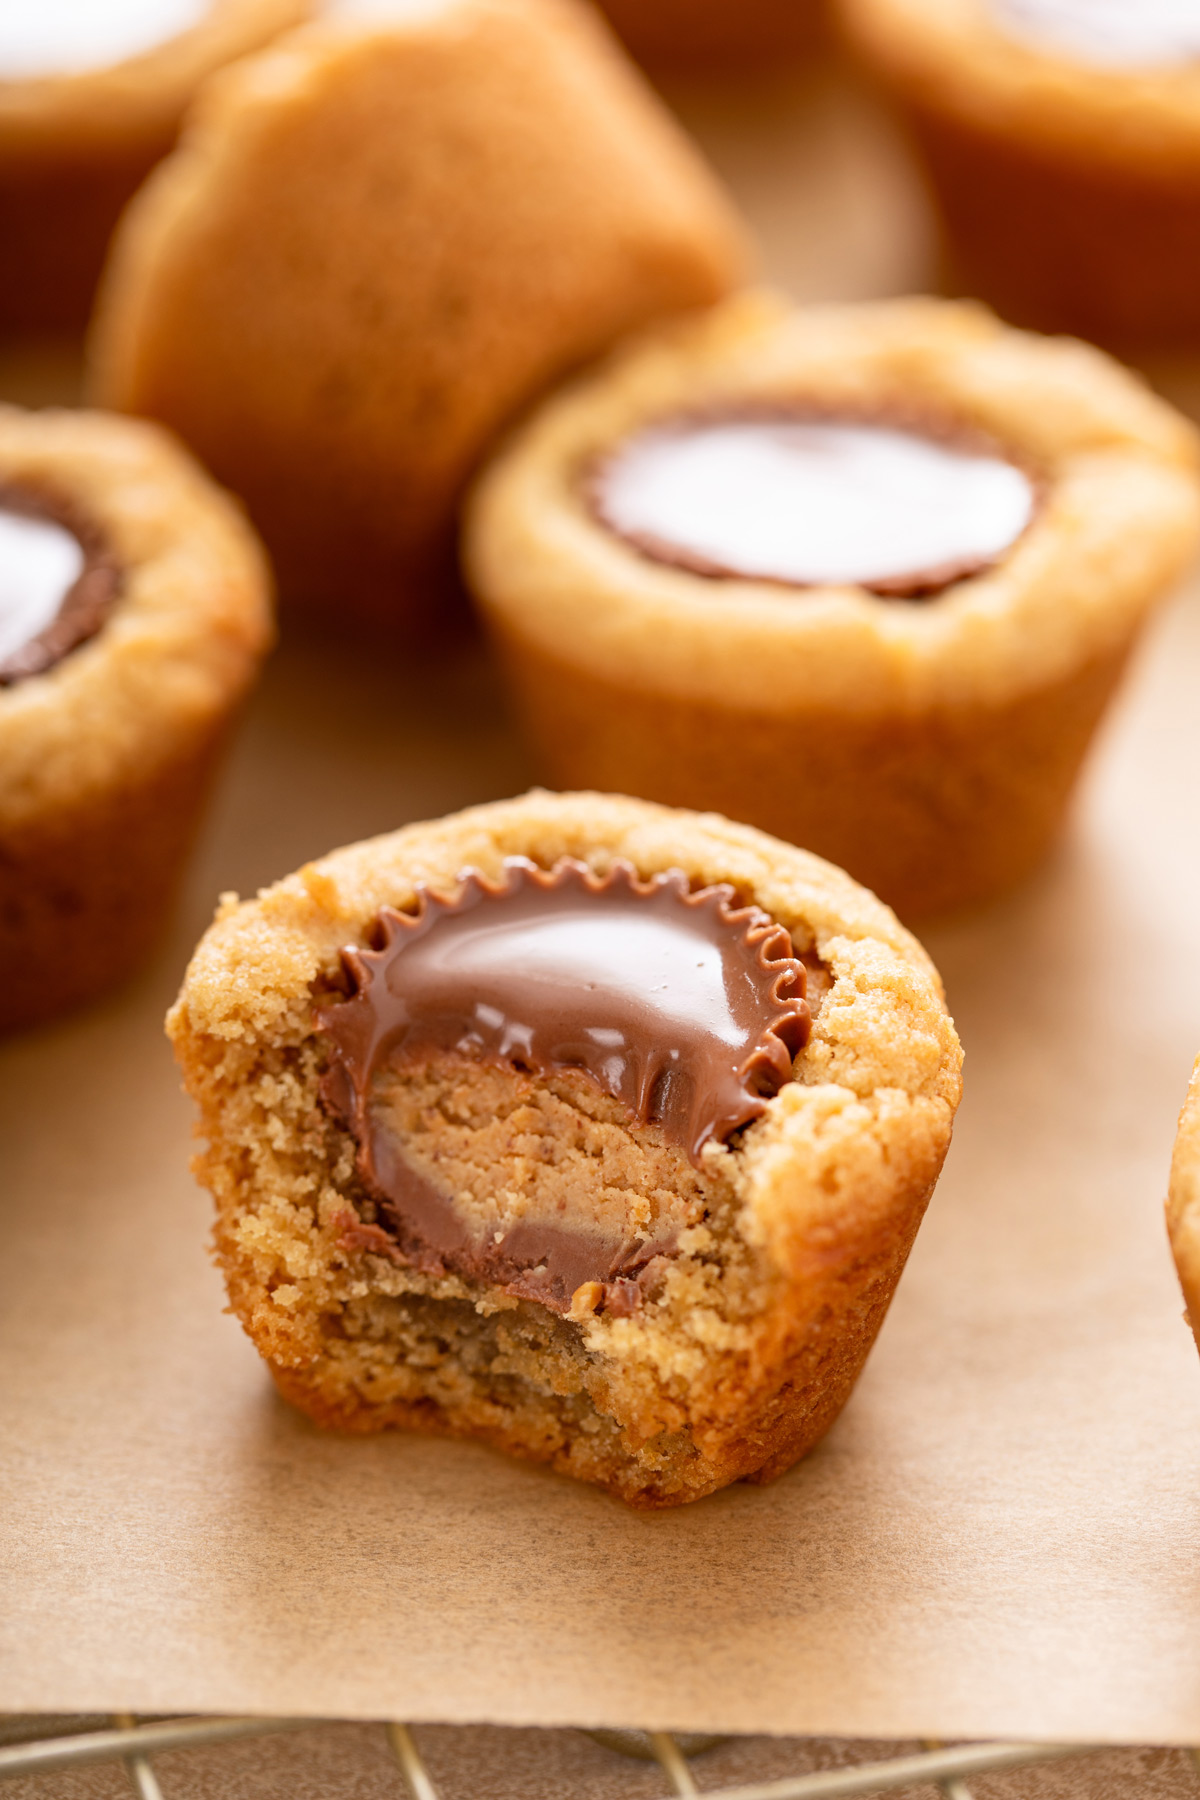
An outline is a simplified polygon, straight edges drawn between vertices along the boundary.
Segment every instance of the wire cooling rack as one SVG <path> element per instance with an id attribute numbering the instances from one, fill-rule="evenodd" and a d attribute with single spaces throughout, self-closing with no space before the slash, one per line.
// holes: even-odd
<path id="1" fill-rule="evenodd" d="M 972 1800 L 969 1778 L 1019 1769 L 1094 1752 L 1101 1746 L 990 1742 L 947 1747 L 930 1743 L 920 1752 L 748 1785 L 700 1788 L 688 1760 L 726 1740 L 709 1736 L 597 1729 L 588 1734 L 609 1749 L 659 1765 L 665 1779 L 665 1800 L 780 1800 L 822 1800 L 895 1791 L 924 1784 L 936 1785 L 946 1800 Z M 47 1716 L 0 1716 L 0 1778 L 39 1775 L 101 1763 L 122 1763 L 137 1800 L 171 1800 L 160 1784 L 152 1760 L 157 1754 L 315 1728 L 334 1721 L 289 1718 L 201 1717 L 139 1721 L 129 1715 Z M 392 1721 L 382 1725 L 398 1768 L 397 1800 L 441 1800 L 438 1788 L 407 1724 Z M 1200 1750 L 1188 1752 L 1200 1776 Z"/>

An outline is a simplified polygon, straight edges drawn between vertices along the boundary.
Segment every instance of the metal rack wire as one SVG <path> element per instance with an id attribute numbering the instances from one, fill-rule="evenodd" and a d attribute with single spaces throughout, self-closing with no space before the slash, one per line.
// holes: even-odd
<path id="1" fill-rule="evenodd" d="M 1093 1752 L 1101 1746 L 992 1742 L 945 1746 L 928 1742 L 921 1752 L 749 1785 L 701 1789 L 688 1759 L 723 1740 L 658 1732 L 596 1731 L 589 1734 L 610 1749 L 658 1763 L 667 1781 L 665 1800 L 693 1800 L 703 1792 L 704 1800 L 822 1800 L 887 1792 L 922 1784 L 935 1784 L 946 1800 L 972 1800 L 968 1779 Z M 138 1722 L 128 1714 L 111 1716 L 11 1718 L 0 1723 L 0 1777 L 49 1773 L 88 1764 L 122 1762 L 137 1800 L 166 1800 L 151 1759 L 165 1752 L 313 1728 L 333 1721 L 289 1718 L 186 1718 Z M 395 1759 L 408 1800 L 442 1800 L 409 1725 L 391 1721 L 382 1726 Z M 1200 1750 L 1189 1753 L 1200 1775 Z"/>

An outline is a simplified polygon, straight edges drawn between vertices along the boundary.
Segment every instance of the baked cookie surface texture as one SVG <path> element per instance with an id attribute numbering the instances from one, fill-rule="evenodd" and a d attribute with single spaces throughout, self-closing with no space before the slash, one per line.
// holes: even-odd
<path id="1" fill-rule="evenodd" d="M 545 779 L 557 785 L 636 793 L 670 804 L 720 810 L 829 857 L 907 916 L 926 916 L 985 900 L 1023 877 L 1043 855 L 1061 821 L 1085 751 L 1144 619 L 1194 553 L 1198 521 L 1197 452 L 1193 429 L 1126 371 L 1087 346 L 1014 333 L 978 307 L 923 299 L 794 311 L 768 295 L 742 295 L 696 321 L 655 332 L 545 403 L 503 448 L 479 480 L 466 513 L 465 566 Z"/>
<path id="2" fill-rule="evenodd" d="M 945 1154 L 960 1089 L 960 1052 L 932 964 L 889 912 L 835 868 L 745 827 L 613 796 L 534 793 L 337 851 L 243 905 L 228 901 L 198 948 L 168 1024 L 206 1143 L 195 1166 L 217 1202 L 216 1247 L 234 1308 L 285 1396 L 323 1424 L 361 1432 L 397 1425 L 479 1438 L 652 1507 L 683 1503 L 738 1479 L 779 1475 L 817 1441 L 843 1406 L 881 1322 Z"/>
<path id="3" fill-rule="evenodd" d="M 126 215 L 107 279 L 94 346 L 94 391 L 102 403 L 169 423 L 246 503 L 272 554 L 284 599 L 343 625 L 403 626 L 425 616 L 453 576 L 453 520 L 462 485 L 491 437 L 538 392 L 635 325 L 717 299 L 741 278 L 746 256 L 741 229 L 715 179 L 596 18 L 569 0 L 442 0 L 397 20 L 331 15 L 210 84 L 183 143 Z"/>
<path id="4" fill-rule="evenodd" d="M 38 332 L 81 328 L 86 321 L 110 236 L 122 209 L 150 170 L 170 150 L 186 107 L 208 74 L 262 45 L 312 12 L 307 0 L 57 0 L 10 0 L 0 10 L 0 242 L 5 247 L 0 285 L 0 332 Z"/>
<path id="5" fill-rule="evenodd" d="M 145 424 L 88 413 L 23 411 L 5 406 L 0 409 L 0 1029 L 29 1024 L 86 1000 L 127 975 L 148 952 L 165 918 L 229 724 L 257 671 L 272 636 L 268 572 L 256 541 L 236 508 L 165 432 Z"/>
<path id="6" fill-rule="evenodd" d="M 1200 15 L 1177 0 L 840 0 L 841 17 L 853 46 L 900 111 L 930 179 L 944 228 L 951 277 L 1017 323 L 1051 331 L 1069 331 L 1131 351 L 1196 345 L 1200 332 Z"/>

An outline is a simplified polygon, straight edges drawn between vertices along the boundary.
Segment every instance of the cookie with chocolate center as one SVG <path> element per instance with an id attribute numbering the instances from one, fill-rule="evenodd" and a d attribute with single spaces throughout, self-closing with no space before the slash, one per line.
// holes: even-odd
<path id="1" fill-rule="evenodd" d="M 907 917 L 931 915 L 989 899 L 1035 867 L 1060 825 L 1084 754 L 1144 620 L 1188 562 L 1200 520 L 1196 441 L 1191 426 L 1098 351 L 1010 331 L 979 308 L 924 299 L 795 311 L 769 296 L 747 295 L 632 346 L 549 401 L 502 447 L 477 484 L 466 513 L 465 567 L 544 778 L 557 785 L 629 792 L 742 818 L 839 863 Z"/>
<path id="2" fill-rule="evenodd" d="M 269 581 L 259 547 L 234 506 L 163 432 L 151 426 L 91 414 L 0 409 L 0 1029 L 29 1024 L 90 998 L 130 972 L 147 953 L 164 920 L 230 722 L 253 679 L 271 636 Z"/>
<path id="3" fill-rule="evenodd" d="M 614 797 L 536 793 L 338 851 L 242 906 L 227 904 L 197 951 L 169 1025 L 207 1144 L 196 1165 L 217 1203 L 216 1245 L 234 1307 L 286 1396 L 323 1423 L 358 1431 L 405 1425 L 479 1438 L 601 1485 L 639 1506 L 677 1505 L 741 1477 L 765 1480 L 785 1470 L 823 1434 L 846 1399 L 878 1329 L 945 1153 L 959 1090 L 959 1050 L 932 966 L 891 915 L 839 871 L 746 828 Z"/>

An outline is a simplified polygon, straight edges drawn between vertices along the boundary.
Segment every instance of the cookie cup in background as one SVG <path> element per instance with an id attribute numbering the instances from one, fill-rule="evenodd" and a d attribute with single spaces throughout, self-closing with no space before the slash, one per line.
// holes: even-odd
<path id="1" fill-rule="evenodd" d="M 1185 1302 L 1187 1320 L 1200 1348 L 1200 1063 L 1199 1059 L 1193 1070 L 1186 1099 L 1180 1114 L 1172 1159 L 1166 1207 L 1168 1234 Z"/>
<path id="2" fill-rule="evenodd" d="M 900 112 L 928 175 L 943 227 L 950 277 L 1019 324 L 1077 334 L 1129 350 L 1193 346 L 1200 341 L 1200 66 L 1196 25 L 1176 8 L 1173 35 L 1164 13 L 1130 4 L 1123 24 L 1112 7 L 1107 32 L 1103 14 L 1006 0 L 840 0 L 840 16 L 851 46 Z"/>
<path id="3" fill-rule="evenodd" d="M 260 549 L 237 509 L 166 433 L 152 426 L 90 413 L 26 412 L 0 407 L 0 545 L 5 653 L 0 659 L 0 1029 L 29 1024 L 87 1000 L 128 974 L 147 953 L 163 925 L 226 732 L 272 639 L 268 573 Z M 54 564 L 64 558 L 56 592 Z"/>
<path id="4" fill-rule="evenodd" d="M 226 902 L 196 952 L 168 1025 L 206 1144 L 195 1167 L 217 1202 L 216 1246 L 233 1307 L 286 1397 L 323 1424 L 359 1432 L 397 1426 L 479 1438 L 650 1507 L 683 1503 L 739 1478 L 772 1479 L 816 1442 L 842 1407 L 875 1337 L 945 1155 L 960 1089 L 960 1051 L 931 962 L 891 913 L 837 869 L 749 828 L 618 797 L 536 792 L 336 851 L 242 905 Z M 717 1016 L 691 987 L 730 956 L 741 972 L 717 992 L 751 998 L 750 1061 L 709 1035 Z M 695 1125 L 722 1084 L 721 1123 L 706 1136 Z M 673 961 L 673 932 L 701 930 L 689 953 Z M 457 967 L 471 977 L 456 1001 L 445 987 Z M 511 904 L 525 906 L 526 936 L 512 926 Z M 446 929 L 467 933 L 447 959 Z M 589 1039 L 615 1060 L 589 1062 Z"/>
<path id="5" fill-rule="evenodd" d="M 108 268 L 93 341 L 94 397 L 103 405 L 156 418 L 174 429 L 246 504 L 270 551 L 284 599 L 335 631 L 406 632 L 436 624 L 454 585 L 454 517 L 463 486 L 496 433 L 546 387 L 638 325 L 718 299 L 741 279 L 747 255 L 742 226 L 714 176 L 594 14 L 576 0 L 446 0 L 393 16 L 334 12 L 209 83 L 183 142 L 127 212 Z"/>
<path id="6" fill-rule="evenodd" d="M 726 0 L 602 0 L 601 8 L 633 56 L 658 74 L 700 74 L 777 69 L 807 58 L 821 40 L 823 19 L 822 0 L 746 0 L 732 8 Z"/>
<path id="7" fill-rule="evenodd" d="M 1060 824 L 1082 759 L 1144 619 L 1193 554 L 1198 526 L 1197 451 L 1193 429 L 1128 373 L 1088 346 L 1015 333 L 978 307 L 922 299 L 797 311 L 755 294 L 728 302 L 701 322 L 649 337 L 546 403 L 487 468 L 466 511 L 465 568 L 545 779 L 724 811 L 838 862 L 906 916 L 932 915 L 986 899 L 1021 879 L 1041 858 Z M 720 563 L 707 533 L 742 529 L 729 496 L 750 507 L 752 555 L 794 517 L 844 530 L 821 554 L 869 545 L 876 522 L 904 540 L 909 518 L 926 519 L 927 542 L 900 542 L 892 579 L 886 552 L 870 583 L 750 577 Z M 662 465 L 656 446 L 695 444 L 730 425 L 776 458 L 714 470 Z M 806 515 L 790 484 L 793 440 L 809 446 L 803 476 L 824 482 Z M 868 486 L 837 489 L 837 461 L 850 443 Z M 810 446 L 829 439 L 838 456 L 816 468 Z M 919 506 L 910 506 L 908 456 L 916 452 Z M 639 456 L 650 484 L 637 491 Z"/>
<path id="8" fill-rule="evenodd" d="M 152 168 L 172 147 L 185 109 L 208 74 L 262 45 L 312 12 L 311 0 L 163 0 L 160 40 L 146 8 L 82 6 L 72 31 L 56 6 L 39 27 L 36 0 L 16 1 L 9 24 L 0 26 L 0 240 L 4 245 L 5 272 L 0 281 L 0 332 L 42 332 L 84 327 L 109 240 L 121 210 Z"/>

